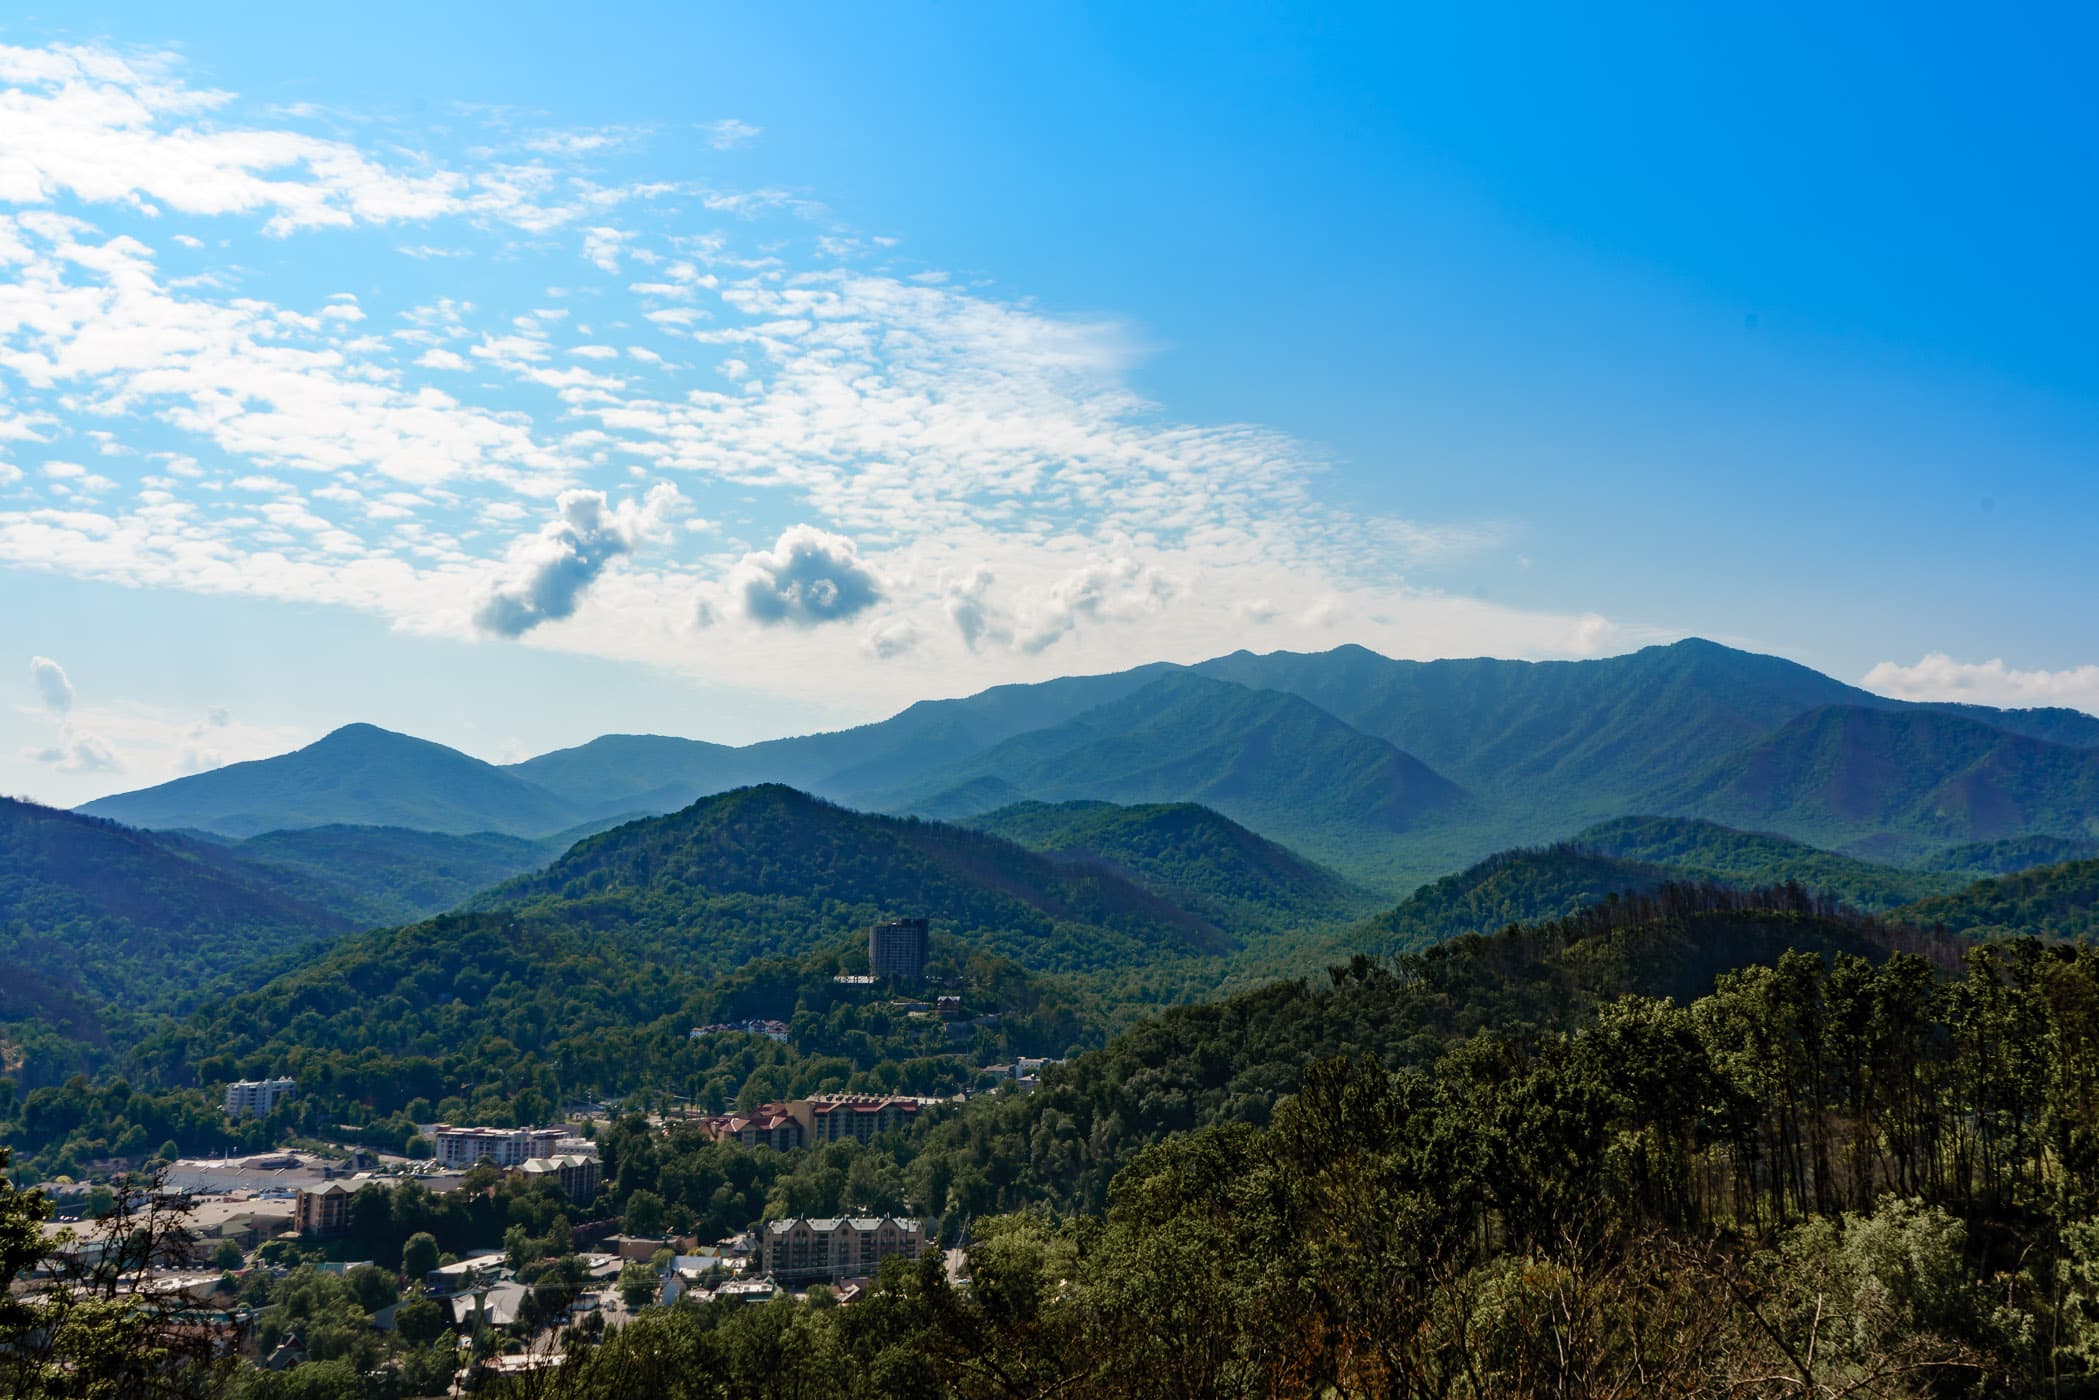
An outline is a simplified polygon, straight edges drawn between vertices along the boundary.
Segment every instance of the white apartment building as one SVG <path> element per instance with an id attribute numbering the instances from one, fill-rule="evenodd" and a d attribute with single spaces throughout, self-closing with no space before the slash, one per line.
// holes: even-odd
<path id="1" fill-rule="evenodd" d="M 247 1115 L 267 1116 L 281 1100 L 292 1096 L 296 1089 L 296 1080 L 291 1078 L 231 1082 L 225 1088 L 224 1111 L 230 1117 L 236 1118 Z"/>
<path id="2" fill-rule="evenodd" d="M 567 1132 L 562 1128 L 520 1128 L 458 1127 L 442 1123 L 433 1125 L 429 1131 L 434 1141 L 436 1162 L 445 1167 L 469 1168 L 486 1159 L 501 1169 L 516 1167 L 531 1159 L 555 1156 Z"/>

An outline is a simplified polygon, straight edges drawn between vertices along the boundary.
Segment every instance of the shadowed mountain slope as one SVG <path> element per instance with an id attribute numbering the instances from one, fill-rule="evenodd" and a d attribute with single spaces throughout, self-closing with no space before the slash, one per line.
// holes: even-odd
<path id="1" fill-rule="evenodd" d="M 589 817 L 546 790 L 491 765 L 447 747 L 362 723 L 339 728 L 305 748 L 273 758 L 241 763 L 85 804 L 80 812 L 147 828 L 189 828 L 241 838 L 282 829 L 331 825 L 399 826 L 465 835 L 482 832 L 538 837 Z"/>

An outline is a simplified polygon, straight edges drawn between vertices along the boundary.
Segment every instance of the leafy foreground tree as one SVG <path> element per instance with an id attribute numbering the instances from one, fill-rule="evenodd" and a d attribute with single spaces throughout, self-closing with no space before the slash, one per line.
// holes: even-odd
<path id="1" fill-rule="evenodd" d="M 242 1331 L 237 1320 L 207 1317 L 185 1296 L 151 1287 L 151 1267 L 200 1259 L 186 1211 L 168 1197 L 157 1174 L 120 1179 L 114 1184 L 111 1207 L 90 1232 L 45 1238 L 40 1227 L 50 1211 L 41 1194 L 17 1190 L 4 1177 L 5 1157 L 0 1153 L 0 1263 L 11 1293 L 0 1306 L 0 1393 L 18 1397 L 115 1397 L 180 1400 L 224 1394 L 236 1371 Z"/>

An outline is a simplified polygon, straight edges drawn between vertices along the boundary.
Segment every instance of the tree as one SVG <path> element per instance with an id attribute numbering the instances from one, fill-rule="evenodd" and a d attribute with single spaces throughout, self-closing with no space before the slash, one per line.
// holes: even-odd
<path id="1" fill-rule="evenodd" d="M 623 1232 L 629 1235 L 649 1237 L 660 1235 L 666 1222 L 663 1197 L 651 1190 L 638 1190 L 629 1195 L 622 1221 Z"/>
<path id="2" fill-rule="evenodd" d="M 401 1304 L 395 1315 L 397 1332 L 406 1340 L 417 1343 L 427 1343 L 442 1335 L 446 1328 L 448 1320 L 445 1308 L 434 1300 L 427 1298 L 413 1298 Z"/>
<path id="3" fill-rule="evenodd" d="M 211 1258 L 213 1266 L 223 1271 L 233 1272 L 241 1269 L 245 1262 L 245 1256 L 237 1243 L 230 1239 L 222 1239 L 215 1248 Z"/>
<path id="4" fill-rule="evenodd" d="M 414 1283 L 420 1285 L 430 1273 L 440 1267 L 440 1251 L 436 1238 L 427 1231 L 419 1231 L 409 1236 L 404 1245 L 402 1257 L 402 1272 Z"/>
<path id="5" fill-rule="evenodd" d="M 625 1265 L 618 1276 L 617 1287 L 623 1303 L 631 1310 L 637 1310 L 647 1305 L 657 1297 L 660 1285 L 661 1270 L 635 1260 Z"/>

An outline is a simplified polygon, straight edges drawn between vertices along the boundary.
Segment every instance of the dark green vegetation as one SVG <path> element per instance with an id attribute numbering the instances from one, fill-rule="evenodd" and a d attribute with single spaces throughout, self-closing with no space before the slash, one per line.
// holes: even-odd
<path id="1" fill-rule="evenodd" d="M 1047 854 L 1098 863 L 1184 908 L 1206 915 L 1223 926 L 1280 932 L 1349 919 L 1376 905 L 1375 895 L 1194 802 L 1125 807 L 1103 802 L 1081 801 L 1056 804 L 1029 802 L 993 810 L 963 823 Z"/>
<path id="2" fill-rule="evenodd" d="M 1953 847 L 2039 838 L 2088 843 L 2099 780 L 2099 719 L 2070 710 L 2008 710 L 1889 701 L 1787 661 L 1692 641 L 1586 662 L 1396 661 L 1353 646 L 1315 654 L 1229 655 L 1192 667 L 1157 665 L 919 704 L 875 725 L 734 748 L 660 736 L 615 735 L 500 769 L 442 748 L 356 725 L 300 752 L 90 804 L 93 810 L 140 824 L 239 833 L 331 823 L 407 826 L 456 833 L 490 830 L 535 837 L 629 815 L 674 810 L 701 796 L 750 784 L 783 783 L 853 807 L 961 819 L 1024 801 L 1199 802 L 1390 897 L 1502 848 L 1566 839 L 1585 826 L 1637 813 L 1700 817 L 1907 867 L 1945 859 L 1974 874 L 1989 853 L 1947 854 Z"/>
<path id="3" fill-rule="evenodd" d="M 2089 940 L 2099 935 L 2099 860 L 2080 860 L 1976 882 L 1954 893 L 1922 900 L 1896 911 L 1896 916 L 1922 927 L 1938 928 L 1975 939 L 2021 933 L 2064 939 Z"/>
<path id="4" fill-rule="evenodd" d="M 220 864 L 211 849 L 9 799 L 0 799 L 0 1037 L 6 1077 L 23 1086 L 57 1082 L 133 1032 L 141 1016 L 185 1009 L 213 979 L 344 931 L 347 920 Z"/>
<path id="5" fill-rule="evenodd" d="M 1803 714 L 1760 741 L 1667 791 L 1670 806 L 1734 825 L 1768 826 L 1828 847 L 1893 835 L 1908 838 L 1922 855 L 1936 846 L 2036 835 L 2089 839 L 2099 808 L 2099 750 L 2069 747 L 2013 734 L 1976 720 L 1928 711 L 1832 706 Z"/>
<path id="6" fill-rule="evenodd" d="M 485 889 L 548 864 L 570 844 L 560 837 L 537 841 L 487 832 L 457 835 L 395 827 L 322 826 L 269 832 L 222 847 L 241 875 L 253 881 L 273 884 L 309 903 L 326 908 L 362 928 L 407 922 L 450 910 Z"/>
<path id="7" fill-rule="evenodd" d="M 847 938 L 880 918 L 924 910 L 938 931 L 1043 971 L 1102 971 L 1179 955 L 1220 952 L 1234 945 L 1224 930 L 1110 871 L 1052 860 L 999 838 L 936 823 L 855 813 L 781 786 L 767 785 L 709 798 L 670 816 L 628 824 L 582 841 L 548 868 L 482 895 L 479 907 L 511 907 L 525 915 L 557 911 L 565 925 L 595 930 L 646 929 L 676 940 L 685 956 L 723 971 L 752 956 L 805 951 L 819 942 Z"/>
<path id="8" fill-rule="evenodd" d="M 1670 869 L 1685 878 L 1713 879 L 1753 886 L 1794 881 L 1867 912 L 1881 912 L 1932 894 L 1951 892 L 1964 882 L 1963 875 L 1944 870 L 1912 870 L 1883 865 L 1815 848 L 1784 837 L 1733 830 L 1707 821 L 1665 818 L 1626 818 L 1589 828 L 1572 838 L 1570 844 L 1603 855 Z"/>

